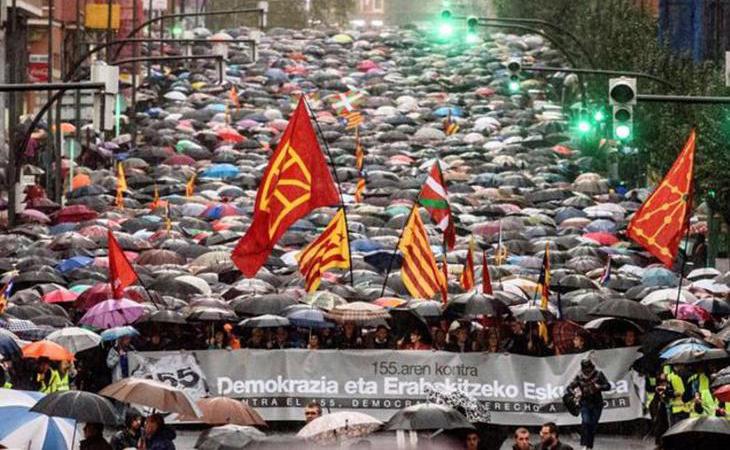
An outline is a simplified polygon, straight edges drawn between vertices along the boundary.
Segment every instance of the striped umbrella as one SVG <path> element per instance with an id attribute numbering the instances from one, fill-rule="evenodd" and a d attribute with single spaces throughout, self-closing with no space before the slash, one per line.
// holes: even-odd
<path id="1" fill-rule="evenodd" d="M 73 420 L 53 417 L 28 411 L 45 395 L 38 392 L 4 389 L 0 389 L 0 444 L 10 448 L 21 448 L 29 450 L 67 450 L 72 448 L 71 442 L 75 440 L 75 428 Z"/>

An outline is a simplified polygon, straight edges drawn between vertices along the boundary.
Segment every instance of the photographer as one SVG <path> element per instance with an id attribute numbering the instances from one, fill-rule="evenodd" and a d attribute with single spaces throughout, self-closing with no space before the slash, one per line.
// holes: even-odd
<path id="1" fill-rule="evenodd" d="M 668 430 L 670 422 L 672 400 L 675 395 L 672 385 L 668 381 L 667 374 L 663 373 L 657 376 L 656 386 L 654 390 L 654 395 L 649 405 L 649 410 L 651 418 L 651 432 L 655 439 L 655 444 L 660 445 L 661 436 Z"/>

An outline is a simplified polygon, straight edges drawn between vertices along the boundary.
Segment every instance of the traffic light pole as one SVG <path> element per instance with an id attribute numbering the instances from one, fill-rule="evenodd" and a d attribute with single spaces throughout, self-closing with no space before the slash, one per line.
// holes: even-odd
<path id="1" fill-rule="evenodd" d="M 730 97 L 706 96 L 690 96 L 668 95 L 637 94 L 636 99 L 638 102 L 657 103 L 669 103 L 692 104 L 730 104 Z"/>
<path id="2" fill-rule="evenodd" d="M 0 85 L 0 92 L 39 91 L 50 91 L 57 90 L 36 114 L 32 120 L 22 139 L 20 146 L 14 146 L 15 136 L 10 136 L 10 144 L 8 171 L 7 181 L 8 187 L 8 226 L 15 226 L 16 213 L 15 202 L 16 202 L 15 189 L 15 185 L 18 179 L 17 154 L 24 152 L 27 147 L 31 137 L 33 130 L 37 127 L 43 116 L 48 110 L 66 91 L 83 89 L 102 90 L 106 88 L 106 83 L 88 82 L 78 82 L 76 83 L 42 83 L 34 84 L 30 83 L 18 84 L 6 84 Z M 56 169 L 60 172 L 60 166 Z"/>
<path id="3" fill-rule="evenodd" d="M 676 90 L 677 86 L 666 80 L 653 75 L 641 72 L 623 71 L 600 69 L 573 68 L 569 67 L 556 67 L 534 66 L 523 66 L 521 70 L 539 72 L 562 72 L 580 74 L 598 75 L 619 76 L 642 78 L 657 82 L 671 89 Z"/>

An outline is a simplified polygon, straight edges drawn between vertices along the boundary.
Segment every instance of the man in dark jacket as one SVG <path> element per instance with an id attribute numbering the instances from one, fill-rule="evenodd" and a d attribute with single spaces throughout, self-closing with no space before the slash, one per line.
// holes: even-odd
<path id="1" fill-rule="evenodd" d="M 103 434 L 104 429 L 103 424 L 97 423 L 86 423 L 83 429 L 85 439 L 80 442 L 80 450 L 112 450 L 112 448 L 108 442 L 104 439 Z"/>
<path id="2" fill-rule="evenodd" d="M 581 413 L 581 445 L 588 449 L 592 449 L 595 435 L 602 411 L 603 407 L 602 391 L 607 391 L 611 389 L 610 384 L 603 373 L 597 370 L 595 366 L 590 359 L 585 359 L 581 361 L 581 371 L 568 386 L 568 390 L 573 391 L 577 391 L 580 399 Z"/>
<path id="3" fill-rule="evenodd" d="M 541 441 L 539 449 L 542 450 L 573 450 L 571 446 L 560 442 L 559 438 L 558 427 L 554 422 L 548 422 L 543 424 L 540 431 L 540 437 Z"/>
<path id="4" fill-rule="evenodd" d="M 175 446 L 172 441 L 175 439 L 176 435 L 175 430 L 165 426 L 163 415 L 158 414 L 153 414 L 147 418 L 145 430 L 144 450 L 175 450 Z"/>

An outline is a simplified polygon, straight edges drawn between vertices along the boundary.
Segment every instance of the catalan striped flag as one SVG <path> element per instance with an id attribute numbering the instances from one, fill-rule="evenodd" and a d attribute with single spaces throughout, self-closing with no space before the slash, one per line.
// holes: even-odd
<path id="1" fill-rule="evenodd" d="M 195 183 L 197 174 L 193 174 L 186 184 L 186 197 L 189 198 L 193 196 L 194 194 Z"/>
<path id="2" fill-rule="evenodd" d="M 355 150 L 356 164 L 356 168 L 358 171 L 362 171 L 364 164 L 364 158 L 365 156 L 360 137 L 359 128 L 356 128 L 356 146 Z"/>
<path id="3" fill-rule="evenodd" d="M 498 242 L 497 249 L 495 255 L 495 263 L 498 265 L 502 265 L 506 261 L 508 254 L 508 249 L 507 245 L 503 243 L 502 234 L 502 224 L 500 219 L 499 225 Z"/>
<path id="4" fill-rule="evenodd" d="M 350 264 L 349 240 L 346 225 L 344 208 L 340 208 L 336 214 L 319 237 L 302 250 L 297 256 L 300 271 L 305 278 L 305 284 L 307 292 L 313 292 L 320 286 L 322 274 L 326 271 L 335 268 L 348 268 Z"/>
<path id="5" fill-rule="evenodd" d="M 550 278 L 550 270 L 549 243 L 546 243 L 544 255 L 543 257 L 542 268 L 538 282 L 541 296 L 541 301 L 540 308 L 543 310 L 548 310 Z M 547 343 L 548 337 L 548 332 L 546 324 L 543 322 L 539 322 L 538 327 L 538 332 L 543 341 Z"/>
<path id="6" fill-rule="evenodd" d="M 442 303 L 447 305 L 448 301 L 448 284 L 449 272 L 447 258 L 445 251 L 442 255 L 442 264 L 443 284 L 441 288 Z"/>
<path id="7" fill-rule="evenodd" d="M 150 209 L 153 210 L 163 205 L 160 198 L 159 191 L 157 184 L 154 185 L 154 190 L 153 199 L 151 203 L 150 204 Z"/>
<path id="8" fill-rule="evenodd" d="M 346 122 L 346 129 L 356 129 L 360 127 L 364 121 L 362 114 L 358 111 L 352 111 L 354 112 L 349 112 L 343 115 Z"/>
<path id="9" fill-rule="evenodd" d="M 458 124 L 452 118 L 451 112 L 450 110 L 443 123 L 443 130 L 446 135 L 450 136 L 458 132 L 460 128 Z"/>
<path id="10" fill-rule="evenodd" d="M 358 180 L 356 186 L 355 195 L 355 199 L 356 203 L 361 203 L 363 198 L 364 192 L 366 187 L 366 183 L 365 178 L 361 176 Z"/>
<path id="11" fill-rule="evenodd" d="M 118 161 L 117 166 L 117 180 L 116 193 L 115 206 L 119 208 L 124 208 L 124 198 L 123 193 L 128 189 L 126 179 L 125 172 L 122 163 Z"/>
<path id="12" fill-rule="evenodd" d="M 172 222 L 170 214 L 170 207 L 168 202 L 165 202 L 164 206 L 165 210 L 165 215 L 164 219 L 165 225 L 165 229 L 167 233 L 171 233 L 170 232 L 172 228 Z"/>
<path id="13" fill-rule="evenodd" d="M 473 256 L 474 246 L 474 242 L 473 237 L 470 241 L 465 262 L 463 268 L 460 278 L 460 282 L 462 287 L 464 291 L 468 291 L 472 289 L 475 284 L 474 267 Z"/>
<path id="14" fill-rule="evenodd" d="M 404 285 L 412 296 L 418 298 L 431 298 L 438 291 L 442 290 L 446 284 L 442 273 L 438 268 L 435 258 L 431 250 L 424 225 L 420 218 L 418 206 L 414 206 L 403 232 L 398 248 L 403 253 L 403 261 L 401 269 L 401 275 Z"/>

